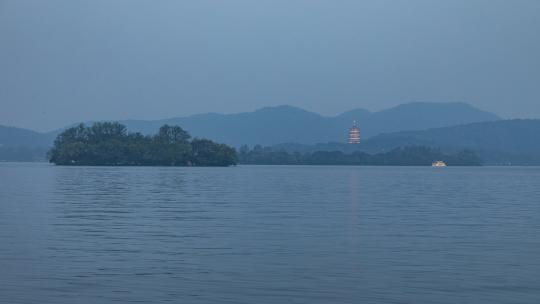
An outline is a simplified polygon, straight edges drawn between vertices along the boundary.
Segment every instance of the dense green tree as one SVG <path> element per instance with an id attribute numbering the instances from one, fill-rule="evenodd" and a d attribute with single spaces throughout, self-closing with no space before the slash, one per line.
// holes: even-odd
<path id="1" fill-rule="evenodd" d="M 206 139 L 194 139 L 191 143 L 193 151 L 193 156 L 192 161 L 193 165 L 200 166 L 211 166 L 236 165 L 237 161 L 236 150 L 224 144 L 218 144 Z"/>
<path id="2" fill-rule="evenodd" d="M 189 165 L 191 160 L 191 155 L 192 149 L 189 141 L 190 135 L 184 130 L 181 127 L 165 125 L 159 129 L 158 134 L 153 137 L 152 154 L 155 163 L 161 165 L 169 165 L 173 166 L 184 165 Z"/>
<path id="3" fill-rule="evenodd" d="M 165 125 L 161 127 L 155 136 L 144 136 L 139 133 L 128 133 L 126 127 L 116 122 L 99 122 L 87 127 L 82 124 L 64 131 L 56 139 L 53 147 L 48 154 L 50 162 L 60 165 L 146 165 L 179 166 L 193 165 L 206 166 L 227 166 L 236 164 L 236 153 L 234 149 L 222 144 L 218 144 L 208 140 L 197 139 L 190 142 L 190 135 L 180 127 Z"/>
<path id="4" fill-rule="evenodd" d="M 184 130 L 178 126 L 170 126 L 166 124 L 159 128 L 158 134 L 153 138 L 157 141 L 163 144 L 189 144 L 189 139 L 192 137 Z"/>

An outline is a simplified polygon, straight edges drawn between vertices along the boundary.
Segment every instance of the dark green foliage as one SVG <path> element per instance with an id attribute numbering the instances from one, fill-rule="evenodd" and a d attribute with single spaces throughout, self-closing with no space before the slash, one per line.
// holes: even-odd
<path id="1" fill-rule="evenodd" d="M 193 165 L 200 166 L 219 166 L 224 164 L 227 165 L 233 165 L 237 163 L 237 158 L 235 149 L 223 144 L 218 144 L 206 139 L 194 139 L 191 143 L 193 155 L 192 162 L 193 160 Z"/>
<path id="2" fill-rule="evenodd" d="M 442 153 L 439 149 L 417 146 L 398 148 L 386 153 L 372 154 L 368 154 L 364 152 L 356 151 L 350 154 L 346 154 L 340 151 L 319 151 L 311 153 L 290 153 L 283 151 L 275 151 L 267 147 L 255 146 L 251 151 L 246 147 L 241 147 L 239 155 L 239 162 L 244 164 L 285 165 L 380 165 L 403 166 L 429 166 L 435 161 L 440 160 L 445 161 L 448 165 L 457 166 L 476 166 L 481 164 L 481 161 L 474 152 L 465 150 L 453 155 L 447 155 Z"/>
<path id="3" fill-rule="evenodd" d="M 141 165 L 148 166 L 152 165 L 167 166 L 187 166 L 191 165 L 204 166 L 227 166 L 236 164 L 236 153 L 234 149 L 222 144 L 218 144 L 209 140 L 195 139 L 190 142 L 190 135 L 180 127 L 165 125 L 160 128 L 158 134 L 151 136 L 144 136 L 139 133 L 128 133 L 125 126 L 115 122 L 95 123 L 90 128 L 82 124 L 68 129 L 58 135 L 53 148 L 48 152 L 49 161 L 58 165 L 89 165 L 136 166 Z"/>

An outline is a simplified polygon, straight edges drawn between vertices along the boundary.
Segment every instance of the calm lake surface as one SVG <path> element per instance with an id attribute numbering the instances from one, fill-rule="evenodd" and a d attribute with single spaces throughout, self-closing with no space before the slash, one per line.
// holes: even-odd
<path id="1" fill-rule="evenodd" d="M 0 163 L 0 303 L 358 303 L 540 303 L 540 167 L 477 167 L 473 168 L 387 167 L 242 166 L 230 168 L 87 167 L 58 167 L 41 163 Z"/>

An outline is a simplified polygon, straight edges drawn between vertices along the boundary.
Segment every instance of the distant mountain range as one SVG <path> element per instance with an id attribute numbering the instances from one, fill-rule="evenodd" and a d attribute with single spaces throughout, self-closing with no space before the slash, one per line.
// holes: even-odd
<path id="1" fill-rule="evenodd" d="M 298 108 L 290 106 L 267 107 L 256 111 L 236 114 L 217 114 L 213 113 L 151 121 L 133 120 L 119 121 L 127 126 L 129 130 L 148 134 L 155 133 L 160 126 L 164 124 L 178 125 L 187 130 L 192 136 L 208 138 L 234 146 L 259 144 L 264 145 L 271 145 L 288 142 L 293 142 L 305 144 L 312 144 L 324 142 L 344 142 L 347 137 L 347 130 L 352 125 L 353 119 L 357 121 L 364 139 L 383 133 L 411 130 L 418 130 L 478 122 L 501 120 L 498 116 L 475 108 L 465 103 L 408 103 L 390 109 L 377 112 L 372 112 L 361 109 L 352 110 L 333 117 L 324 116 Z"/>
<path id="2" fill-rule="evenodd" d="M 52 133 L 40 133 L 33 131 L 19 128 L 0 126 L 0 161 L 4 160 L 15 161 L 32 161 L 43 160 L 48 149 L 52 144 L 56 135 Z"/>
<path id="3" fill-rule="evenodd" d="M 325 116 L 287 105 L 274 107 L 267 107 L 255 111 L 235 114 L 222 114 L 210 113 L 159 120 L 124 120 L 118 121 L 127 126 L 130 131 L 146 134 L 155 133 L 162 124 L 179 125 L 195 137 L 201 137 L 208 138 L 235 146 L 244 144 L 253 145 L 257 144 L 266 145 L 272 145 L 287 142 L 293 142 L 305 144 L 313 144 L 323 142 L 340 142 L 346 140 L 347 131 L 355 119 L 361 129 L 363 139 L 382 133 L 433 128 L 478 122 L 501 120 L 498 116 L 475 108 L 465 103 L 407 103 L 385 110 L 377 112 L 372 112 L 362 109 L 350 110 L 334 117 Z M 46 133 L 42 133 L 21 129 L 0 126 L 0 144 L 9 145 L 27 145 L 40 146 L 47 143 L 51 144 L 55 136 L 63 130 L 58 130 Z"/>
<path id="4" fill-rule="evenodd" d="M 380 112 L 371 112 L 359 109 L 350 111 L 331 117 L 321 115 L 290 106 L 283 106 L 264 108 L 256 111 L 236 114 L 206 114 L 152 121 L 132 120 L 121 121 L 131 132 L 153 133 L 163 124 L 178 125 L 187 130 L 194 136 L 208 138 L 238 147 L 243 144 L 269 146 L 279 149 L 303 151 L 312 150 L 341 150 L 345 152 L 356 149 L 372 153 L 387 151 L 398 146 L 419 145 L 442 148 L 446 151 L 452 152 L 465 148 L 475 150 L 488 164 L 540 164 L 540 120 L 501 120 L 498 116 L 475 108 L 463 103 L 408 103 Z M 18 160 L 43 158 L 45 152 L 52 144 L 55 137 L 62 130 L 46 133 L 42 133 L 21 129 L 0 126 L 0 160 Z M 362 134 L 362 144 L 356 146 L 343 144 L 353 120 L 357 121 Z"/>

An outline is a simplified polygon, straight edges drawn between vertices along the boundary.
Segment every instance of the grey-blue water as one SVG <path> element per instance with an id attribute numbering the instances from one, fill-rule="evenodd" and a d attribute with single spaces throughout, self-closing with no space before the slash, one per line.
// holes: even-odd
<path id="1" fill-rule="evenodd" d="M 245 166 L 229 168 L 163 168 L 57 167 L 45 164 L 2 163 L 0 167 L 0 303 L 393 303 L 540 303 L 540 168 L 500 167 L 477 167 L 473 168 Z"/>

